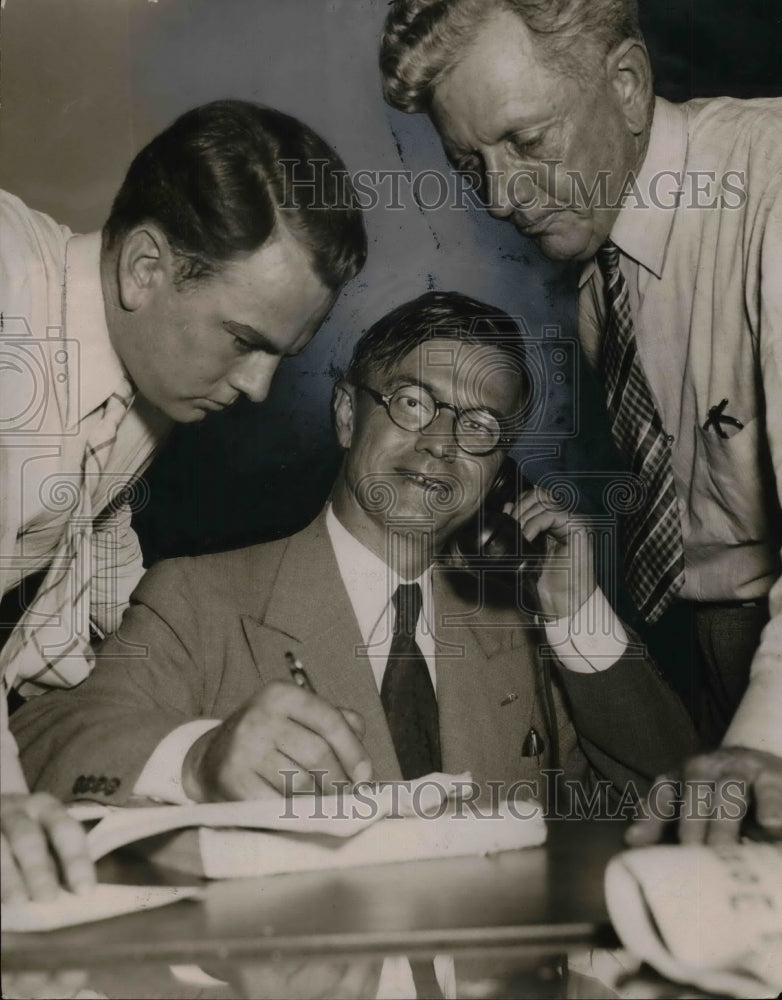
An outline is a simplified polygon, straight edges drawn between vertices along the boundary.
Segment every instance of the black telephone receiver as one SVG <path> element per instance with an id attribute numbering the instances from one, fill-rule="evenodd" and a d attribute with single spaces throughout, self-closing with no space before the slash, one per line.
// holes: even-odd
<path id="1" fill-rule="evenodd" d="M 527 486 L 515 461 L 506 457 L 492 486 L 475 516 L 453 534 L 448 543 L 449 555 L 454 566 L 482 578 L 492 589 L 517 590 L 520 576 L 524 607 L 531 611 L 537 608 L 535 586 L 546 550 L 545 538 L 542 534 L 531 542 L 525 540 L 517 520 L 502 511 L 507 502 L 514 503 Z"/>
<path id="2" fill-rule="evenodd" d="M 537 583 L 547 548 L 544 534 L 538 535 L 531 543 L 525 539 L 517 521 L 502 509 L 507 502 L 513 503 L 529 487 L 515 461 L 506 457 L 493 484 L 477 514 L 448 540 L 448 558 L 455 569 L 467 572 L 468 579 L 481 581 L 483 591 L 492 601 L 507 605 L 512 603 L 530 613 L 538 611 Z M 544 656 L 538 661 L 543 680 L 544 708 L 549 744 L 547 751 L 548 766 L 556 770 L 559 766 L 559 742 L 549 661 Z M 455 572 L 452 581 L 457 592 L 464 591 L 463 572 Z"/>

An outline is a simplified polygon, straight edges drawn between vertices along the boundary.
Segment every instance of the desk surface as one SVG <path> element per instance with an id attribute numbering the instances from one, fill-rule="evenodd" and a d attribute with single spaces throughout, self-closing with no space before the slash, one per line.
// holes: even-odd
<path id="1" fill-rule="evenodd" d="M 73 968 L 75 955 L 81 967 L 152 960 L 189 963 L 213 957 L 353 955 L 450 951 L 464 949 L 530 946 L 558 948 L 576 943 L 595 944 L 613 941 L 603 899 L 603 873 L 608 859 L 621 848 L 624 825 L 614 822 L 562 822 L 550 824 L 546 846 L 487 857 L 452 859 L 209 883 L 203 901 L 186 901 L 154 911 L 49 933 L 3 936 L 3 965 L 6 970 Z M 102 881 L 146 883 L 171 881 L 170 874 L 129 858 L 114 858 L 100 864 Z"/>
<path id="2" fill-rule="evenodd" d="M 2 935 L 3 996 L 33 998 L 69 997 L 152 998 L 159 1000 L 265 1000 L 269 998 L 351 998 L 414 995 L 388 988 L 387 970 L 404 955 L 409 976 L 415 967 L 435 969 L 448 997 L 587 1000 L 640 995 L 661 1000 L 704 995 L 668 982 L 613 950 L 617 945 L 604 905 L 603 876 L 607 862 L 622 846 L 622 822 L 552 822 L 546 846 L 487 857 L 462 858 L 209 883 L 202 901 L 185 901 L 161 909 L 46 934 Z M 100 864 L 101 880 L 139 884 L 188 883 L 193 880 L 120 855 Z M 437 982 L 432 993 L 417 979 L 418 997 L 439 996 Z"/>

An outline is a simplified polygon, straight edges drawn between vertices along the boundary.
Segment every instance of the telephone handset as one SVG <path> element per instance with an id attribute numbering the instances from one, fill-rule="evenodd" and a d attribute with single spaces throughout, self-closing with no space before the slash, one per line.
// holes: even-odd
<path id="1" fill-rule="evenodd" d="M 449 539 L 448 556 L 454 568 L 467 572 L 468 578 L 479 580 L 483 594 L 500 604 L 512 603 L 534 614 L 539 608 L 536 584 L 540 574 L 547 547 L 544 534 L 540 534 L 531 542 L 526 540 L 517 521 L 502 511 L 507 502 L 513 503 L 529 487 L 515 462 L 506 457 L 492 486 L 477 514 Z M 549 659 L 544 656 L 538 660 L 543 680 L 544 714 L 549 745 L 546 750 L 548 766 L 556 771 L 559 766 L 559 746 L 557 716 L 554 704 Z M 456 572 L 452 583 L 457 591 L 463 591 L 462 572 Z M 544 750 L 544 740 L 532 729 L 539 752 Z"/>
<path id="2" fill-rule="evenodd" d="M 534 585 L 539 575 L 542 561 L 546 551 L 545 537 L 541 534 L 531 542 L 526 540 L 517 521 L 502 510 L 507 502 L 514 503 L 529 485 L 523 480 L 516 462 L 506 457 L 492 486 L 481 507 L 473 518 L 454 533 L 449 542 L 449 553 L 454 565 L 484 579 L 487 584 L 496 587 L 518 589 L 520 576 L 524 605 L 530 611 L 537 607 Z"/>

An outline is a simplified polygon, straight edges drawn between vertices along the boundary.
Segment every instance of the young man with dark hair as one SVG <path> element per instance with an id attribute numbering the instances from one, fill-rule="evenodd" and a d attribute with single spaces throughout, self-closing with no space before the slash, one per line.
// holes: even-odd
<path id="1" fill-rule="evenodd" d="M 12 719 L 31 786 L 65 796 L 128 804 L 137 795 L 176 802 L 247 799 L 332 788 L 339 781 L 412 779 L 435 771 L 470 772 L 478 783 L 492 781 L 509 796 L 518 781 L 535 782 L 546 800 L 545 767 L 558 767 L 582 791 L 600 777 L 619 795 L 643 792 L 649 780 L 693 745 L 686 712 L 644 655 L 638 654 L 595 583 L 587 541 L 547 499 L 533 490 L 507 506 L 530 540 L 543 532 L 550 539 L 538 582 L 539 608 L 533 614 L 513 595 L 501 602 L 449 555 L 448 540 L 480 511 L 523 421 L 532 388 L 519 329 L 504 313 L 455 293 L 429 293 L 389 314 L 361 339 L 347 373 L 334 388 L 333 421 L 345 458 L 328 505 L 310 526 L 290 538 L 229 553 L 160 563 L 144 577 L 117 634 L 104 643 L 96 669 L 81 686 L 29 702 Z M 301 659 L 311 687 L 290 682 L 287 652 Z M 127 643 L 144 645 L 148 655 L 132 664 L 121 655 Z M 546 644 L 552 670 L 547 682 L 541 655 Z M 602 643 L 595 647 L 592 623 L 597 621 Z"/>
<path id="2" fill-rule="evenodd" d="M 639 481 L 644 500 L 622 518 L 625 579 L 663 668 L 686 696 L 707 745 L 724 747 L 684 769 L 695 779 L 742 779 L 762 826 L 782 834 L 782 560 L 782 282 L 782 101 L 714 99 L 675 105 L 653 96 L 651 69 L 634 0 L 452 0 L 397 0 L 389 11 L 380 54 L 386 97 L 398 109 L 430 115 L 453 165 L 475 175 L 490 213 L 511 223 L 552 259 L 580 261 L 579 334 L 585 355 L 604 383 L 614 442 Z M 736 837 L 740 824 L 683 822 L 684 837 Z"/>
<path id="3" fill-rule="evenodd" d="M 82 682 L 93 666 L 89 632 L 113 633 L 143 570 L 141 552 L 131 525 L 131 506 L 144 500 L 138 480 L 172 421 L 195 422 L 230 405 L 241 395 L 262 402 L 281 359 L 303 349 L 318 329 L 342 287 L 362 267 L 367 249 L 363 223 L 341 160 L 309 127 L 275 110 L 240 101 L 219 101 L 185 113 L 137 155 L 117 196 L 102 235 L 78 236 L 9 195 L 0 193 L 0 310 L 0 492 L 0 593 L 22 613 L 0 653 L 4 690 L 18 689 L 25 698 Z M 64 881 L 73 887 L 92 878 L 79 832 L 53 800 L 27 796 L 3 716 L 2 856 L 3 898 L 51 894 L 58 880 L 50 848 L 64 868 Z M 296 197 L 292 174 L 313 174 L 319 209 Z"/>

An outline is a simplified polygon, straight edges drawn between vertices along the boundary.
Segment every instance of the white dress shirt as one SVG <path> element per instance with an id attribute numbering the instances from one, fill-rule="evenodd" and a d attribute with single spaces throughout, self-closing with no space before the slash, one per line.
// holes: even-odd
<path id="1" fill-rule="evenodd" d="M 647 153 L 634 190 L 629 195 L 610 235 L 620 249 L 620 269 L 627 282 L 639 355 L 667 432 L 673 435 L 672 462 L 685 550 L 685 582 L 680 596 L 691 601 L 743 601 L 769 596 L 771 618 L 753 662 L 750 686 L 724 741 L 782 754 L 782 587 L 780 546 L 782 470 L 782 99 L 746 101 L 721 98 L 676 105 L 657 98 Z M 591 260 L 583 268 L 579 301 L 579 337 L 589 362 L 598 365 L 605 311 L 601 272 Z M 710 409 L 725 400 L 725 411 L 744 427 L 726 425 L 725 438 L 706 425 Z"/>
<path id="2" fill-rule="evenodd" d="M 80 479 L 85 445 L 107 399 L 124 381 L 124 371 L 108 334 L 100 273 L 101 233 L 78 237 L 46 216 L 27 208 L 18 198 L 0 190 L 0 482 L 0 595 L 4 595 L 29 575 L 48 567 L 68 526 L 70 506 L 57 501 L 69 491 L 57 485 Z M 131 510 L 126 503 L 110 518 L 95 524 L 91 541 L 90 617 L 104 635 L 115 630 L 131 593 L 143 574 L 142 553 L 131 523 Z M 122 421 L 104 473 L 91 482 L 92 510 L 100 514 L 119 487 L 143 471 L 167 432 L 171 422 L 138 396 Z M 3 694 L 18 680 L 14 663 L 0 653 Z"/>
<path id="3" fill-rule="evenodd" d="M 371 665 L 376 685 L 380 692 L 392 641 L 395 614 L 393 597 L 399 585 L 417 583 L 421 586 L 422 606 L 415 632 L 415 640 L 427 663 L 433 687 L 436 692 L 436 669 L 432 583 L 431 566 L 415 580 L 404 580 L 382 560 L 351 535 L 338 519 L 329 504 L 326 515 L 326 524 L 340 573 L 353 609 L 365 646 L 365 653 Z"/>

